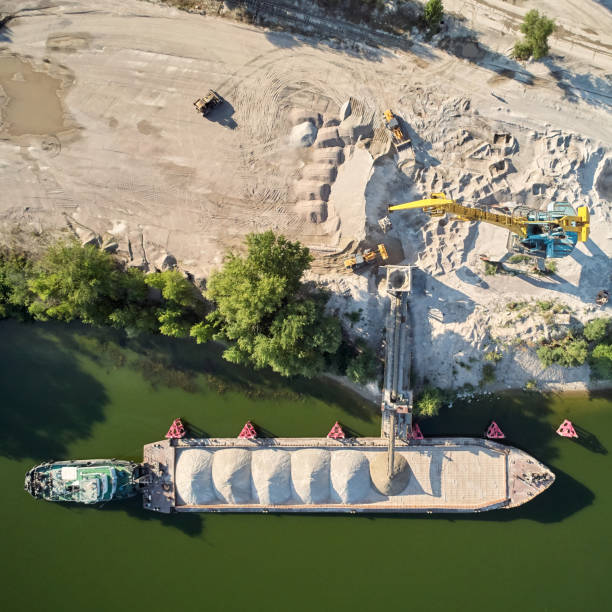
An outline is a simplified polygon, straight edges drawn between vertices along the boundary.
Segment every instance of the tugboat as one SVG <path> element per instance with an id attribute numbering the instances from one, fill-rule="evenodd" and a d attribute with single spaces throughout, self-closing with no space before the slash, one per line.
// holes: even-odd
<path id="1" fill-rule="evenodd" d="M 28 471 L 25 478 L 25 490 L 35 498 L 49 501 L 70 502 L 93 504 L 132 497 L 137 494 L 147 479 L 147 470 L 141 465 L 133 462 L 110 459 L 99 459 L 95 460 L 84 460 L 49 462 L 37 466 Z"/>

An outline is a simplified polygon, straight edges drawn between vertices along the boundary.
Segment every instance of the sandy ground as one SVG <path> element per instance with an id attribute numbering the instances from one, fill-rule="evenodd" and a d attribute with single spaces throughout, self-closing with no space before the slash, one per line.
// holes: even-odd
<path id="1" fill-rule="evenodd" d="M 445 5 L 455 16 L 429 45 L 415 33 L 409 51 L 374 49 L 275 32 L 139 1 L 9 2 L 1 10 L 17 15 L 0 33 L 0 230 L 4 241 L 32 247 L 59 231 L 75 232 L 84 240 L 98 235 L 133 265 L 155 268 L 171 253 L 182 268 L 202 278 L 221 261 L 225 250 L 238 246 L 247 232 L 273 229 L 308 244 L 317 256 L 311 276 L 335 292 L 330 304 L 352 334 L 362 336 L 379 348 L 387 305 L 376 270 L 352 276 L 342 271 L 343 253 L 385 241 L 393 263 L 419 264 L 414 296 L 416 375 L 446 387 L 480 382 L 482 354 L 495 347 L 503 353 L 503 385 L 520 386 L 535 378 L 544 386 L 581 386 L 588 377 L 586 369 L 540 368 L 529 343 L 558 331 L 559 324 L 532 308 L 527 317 L 509 316 L 507 301 L 556 300 L 571 307 L 573 318 L 583 321 L 599 314 L 592 303 L 597 292 L 610 286 L 612 170 L 610 109 L 612 101 L 612 13 L 607 2 L 545 2 L 542 9 L 561 26 L 551 39 L 552 56 L 541 62 L 517 63 L 507 57 L 529 5 L 523 2 L 448 0 Z M 494 204 L 523 203 L 539 208 L 555 200 L 588 205 L 592 215 L 591 239 L 559 263 L 556 275 L 539 278 L 517 269 L 518 275 L 484 276 L 479 254 L 497 258 L 505 253 L 506 233 L 500 229 L 448 220 L 430 220 L 419 212 L 393 213 L 391 230 L 384 235 L 377 224 L 389 204 L 413 199 L 438 190 L 461 201 Z M 381 122 L 381 111 L 390 106 L 404 120 L 414 146 L 396 153 Z M 207 119 L 197 115 L 191 103 L 212 87 L 227 101 Z M 352 326 L 343 314 L 361 309 L 363 318 Z"/>

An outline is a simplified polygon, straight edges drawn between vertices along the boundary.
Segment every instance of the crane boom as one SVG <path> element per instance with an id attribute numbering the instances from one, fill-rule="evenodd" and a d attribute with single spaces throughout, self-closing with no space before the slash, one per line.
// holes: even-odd
<path id="1" fill-rule="evenodd" d="M 588 240 L 590 226 L 589 207 L 583 206 L 578 207 L 577 214 L 565 214 L 574 210 L 568 205 L 561 205 L 560 210 L 544 211 L 531 210 L 523 207 L 519 207 L 520 215 L 505 215 L 462 205 L 447 197 L 442 193 L 432 193 L 431 198 L 390 206 L 389 211 L 416 209 L 421 209 L 432 216 L 443 216 L 447 213 L 452 214 L 462 220 L 469 221 L 481 221 L 502 227 L 524 239 L 534 233 L 534 226 L 549 226 L 548 231 L 554 231 L 555 227 L 565 232 L 572 232 L 577 234 L 577 240 L 581 242 Z"/>

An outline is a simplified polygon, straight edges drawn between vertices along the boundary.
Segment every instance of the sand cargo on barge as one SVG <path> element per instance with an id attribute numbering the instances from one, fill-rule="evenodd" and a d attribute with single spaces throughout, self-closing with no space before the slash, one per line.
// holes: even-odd
<path id="1" fill-rule="evenodd" d="M 388 441 L 383 438 L 356 438 L 337 441 L 326 438 L 284 438 L 247 440 L 236 438 L 185 439 L 154 442 L 144 447 L 144 464 L 150 471 L 149 483 L 143 488 L 143 502 L 146 509 L 161 512 L 302 512 L 391 513 L 418 512 L 476 512 L 522 505 L 549 487 L 554 481 L 554 474 L 545 466 L 523 451 L 488 440 L 473 438 L 434 438 L 408 442 L 396 440 L 394 478 L 388 478 Z"/>

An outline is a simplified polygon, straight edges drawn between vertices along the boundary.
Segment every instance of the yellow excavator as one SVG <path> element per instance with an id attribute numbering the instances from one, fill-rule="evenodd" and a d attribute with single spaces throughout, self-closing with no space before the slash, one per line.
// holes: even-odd
<path id="1" fill-rule="evenodd" d="M 410 139 L 405 133 L 395 114 L 389 109 L 384 111 L 383 115 L 386 127 L 392 134 L 394 143 L 397 147 L 401 147 L 410 144 Z"/>
<path id="2" fill-rule="evenodd" d="M 388 259 L 388 254 L 384 244 L 378 244 L 377 250 L 367 249 L 362 253 L 356 253 L 344 261 L 344 265 L 346 269 L 354 269 L 365 263 L 371 263 L 376 260 L 378 254 L 384 262 Z"/>
<path id="3" fill-rule="evenodd" d="M 430 198 L 390 206 L 389 211 L 421 209 L 431 216 L 440 217 L 450 214 L 464 221 L 479 221 L 499 226 L 509 230 L 508 250 L 542 259 L 564 257 L 571 253 L 577 242 L 586 242 L 589 236 L 590 218 L 588 207 L 583 205 L 575 209 L 567 202 L 557 202 L 549 204 L 546 210 L 537 210 L 522 206 L 518 206 L 512 210 L 511 214 L 504 214 L 464 205 L 446 197 L 444 193 L 432 193 Z"/>

